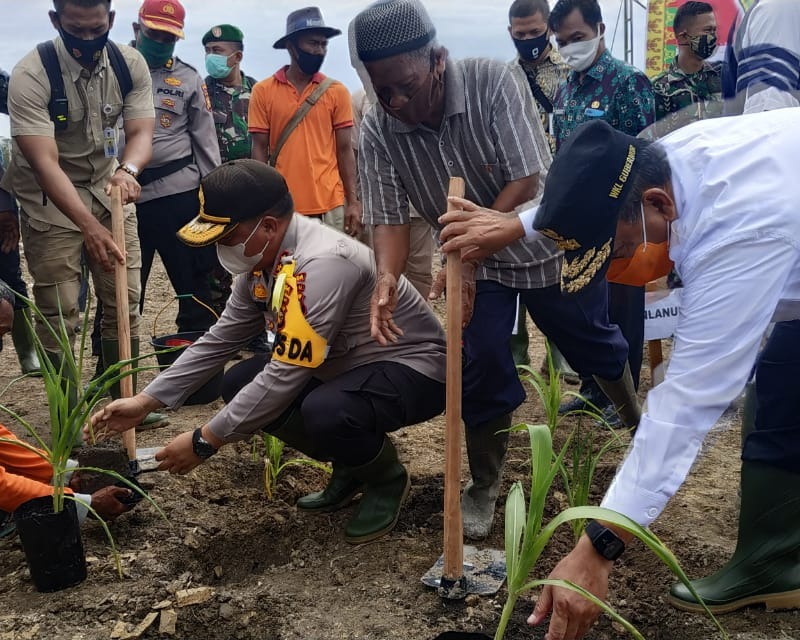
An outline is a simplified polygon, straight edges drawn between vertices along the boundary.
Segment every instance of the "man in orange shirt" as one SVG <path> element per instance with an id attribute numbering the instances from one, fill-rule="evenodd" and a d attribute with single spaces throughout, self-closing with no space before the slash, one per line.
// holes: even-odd
<path id="1" fill-rule="evenodd" d="M 328 78 L 319 72 L 327 50 L 328 39 L 341 34 L 340 30 L 325 26 L 321 13 L 317 7 L 309 7 L 290 13 L 287 19 L 286 34 L 273 44 L 276 49 L 288 49 L 291 64 L 280 69 L 272 76 L 256 84 L 252 91 L 248 117 L 249 129 L 253 139 L 252 158 L 272 165 L 283 175 L 294 198 L 297 212 L 319 220 L 357 237 L 361 227 L 361 207 L 357 194 L 355 161 L 350 139 L 353 117 L 349 91 L 339 82 Z M 293 129 L 291 124 L 300 108 L 311 102 L 315 103 Z"/>

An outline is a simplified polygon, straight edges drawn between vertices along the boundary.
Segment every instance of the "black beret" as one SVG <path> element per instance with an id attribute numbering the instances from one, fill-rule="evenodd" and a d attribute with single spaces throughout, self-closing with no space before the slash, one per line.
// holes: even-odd
<path id="1" fill-rule="evenodd" d="M 614 241 L 617 219 L 632 183 L 640 152 L 649 143 L 617 131 L 603 120 L 592 120 L 577 128 L 558 151 L 548 173 L 541 203 L 533 223 L 534 229 L 551 239 L 565 252 L 561 277 L 561 289 L 566 293 L 576 293 L 606 272 Z"/>

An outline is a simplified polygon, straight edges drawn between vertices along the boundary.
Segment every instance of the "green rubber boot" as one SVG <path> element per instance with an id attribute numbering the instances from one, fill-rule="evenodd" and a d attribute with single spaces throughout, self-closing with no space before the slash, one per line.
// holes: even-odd
<path id="1" fill-rule="evenodd" d="M 529 344 L 529 338 L 526 321 L 527 310 L 524 306 L 520 304 L 517 321 L 517 333 L 510 336 L 510 345 L 514 362 L 516 366 L 525 365 L 530 365 Z"/>
<path id="2" fill-rule="evenodd" d="M 580 377 L 578 373 L 574 371 L 554 342 L 548 339 L 547 343 L 550 349 L 554 367 L 559 373 L 562 379 L 571 384 L 580 384 Z M 546 355 L 543 364 L 543 373 L 548 374 Z"/>
<path id="3" fill-rule="evenodd" d="M 361 481 L 364 485 L 363 495 L 354 515 L 348 523 L 345 530 L 345 540 L 351 544 L 359 544 L 371 541 L 380 537 L 391 531 L 396 526 L 402 505 L 408 495 L 410 488 L 410 478 L 408 472 L 398 459 L 396 449 L 389 438 L 385 437 L 381 450 L 373 460 L 363 465 L 348 469 L 353 477 Z"/>
<path id="4" fill-rule="evenodd" d="M 13 343 L 15 348 L 22 373 L 26 375 L 41 377 L 41 368 L 34 344 L 31 313 L 28 308 L 14 310 L 14 316 L 11 334 Z"/>
<path id="5" fill-rule="evenodd" d="M 348 505 L 363 488 L 363 483 L 352 475 L 347 466 L 333 462 L 333 470 L 326 487 L 322 490 L 299 498 L 296 503 L 298 509 L 311 512 L 329 512 L 338 510 Z M 312 458 L 323 461 L 327 457 L 319 449 L 305 430 L 300 410 L 294 409 L 280 427 L 270 429 L 269 433 L 296 450 Z"/>
<path id="6" fill-rule="evenodd" d="M 109 367 L 119 361 L 119 344 L 118 340 L 106 340 L 101 340 L 102 359 L 104 372 Z M 140 425 L 135 428 L 138 430 L 149 430 L 163 427 L 169 424 L 167 416 L 161 413 L 151 412 L 145 417 Z M 140 348 L 140 342 L 138 338 L 131 338 L 131 358 L 135 358 L 139 356 Z M 113 399 L 117 399 L 121 397 L 120 383 L 116 382 L 108 391 Z M 133 392 L 136 393 L 137 387 L 137 374 L 132 374 L 133 382 Z M 138 363 L 133 363 L 130 367 L 135 368 Z"/>
<path id="7" fill-rule="evenodd" d="M 800 474 L 792 473 L 763 463 L 743 461 L 741 477 L 741 503 L 737 546 L 732 558 L 717 573 L 691 583 L 714 614 L 728 613 L 749 605 L 762 604 L 771 609 L 789 609 L 800 608 L 800 493 Z M 670 591 L 669 602 L 680 610 L 702 612 L 702 608 L 683 584 L 674 584 Z"/>
<path id="8" fill-rule="evenodd" d="M 511 426 L 511 415 L 507 414 L 493 420 L 465 429 L 466 448 L 472 478 L 463 491 L 461 502 L 463 532 L 466 537 L 477 540 L 486 538 L 490 533 L 494 517 L 496 503 L 500 490 L 503 470 L 506 457 L 509 434 L 506 430 Z"/>
<path id="9" fill-rule="evenodd" d="M 334 462 L 332 472 L 327 485 L 322 491 L 312 493 L 297 500 L 296 504 L 297 508 L 303 511 L 324 513 L 335 511 L 345 507 L 350 504 L 357 494 L 361 492 L 364 486 L 362 481 L 354 477 L 348 467 Z"/>

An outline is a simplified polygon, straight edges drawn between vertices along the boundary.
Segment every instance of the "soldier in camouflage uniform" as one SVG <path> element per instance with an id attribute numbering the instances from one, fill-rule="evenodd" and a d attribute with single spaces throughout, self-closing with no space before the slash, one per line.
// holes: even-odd
<path id="1" fill-rule="evenodd" d="M 202 40 L 206 56 L 205 62 L 208 75 L 205 80 L 208 89 L 222 163 L 237 159 L 251 158 L 252 139 L 248 129 L 248 113 L 252 87 L 256 84 L 256 80 L 240 70 L 243 54 L 243 32 L 231 24 L 221 24 L 213 27 L 207 31 Z M 214 309 L 220 316 L 231 293 L 232 275 L 217 263 L 211 274 L 211 298 Z M 269 347 L 264 333 L 251 342 L 246 349 L 262 353 Z"/>
<path id="2" fill-rule="evenodd" d="M 243 32 L 235 26 L 226 24 L 213 27 L 203 36 L 202 43 L 205 48 L 207 76 L 205 80 L 208 87 L 217 134 L 222 162 L 237 159 L 250 157 L 252 144 L 247 121 L 251 90 L 256 83 L 255 79 L 244 74 L 240 69 L 243 53 Z"/>
<path id="3" fill-rule="evenodd" d="M 721 78 L 721 62 L 710 63 L 705 60 L 715 52 L 717 43 L 715 17 L 712 6 L 705 2 L 690 1 L 681 6 L 676 13 L 673 26 L 680 51 L 667 70 L 653 79 L 656 107 L 656 122 L 649 138 L 659 138 L 687 124 L 703 119 L 722 115 L 723 108 Z"/>

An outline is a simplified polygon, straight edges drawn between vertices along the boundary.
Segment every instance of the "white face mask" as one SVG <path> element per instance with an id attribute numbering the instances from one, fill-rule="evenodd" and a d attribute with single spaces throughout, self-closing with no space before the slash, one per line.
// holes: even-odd
<path id="1" fill-rule="evenodd" d="M 582 72 L 588 69 L 594 61 L 599 47 L 600 41 L 603 36 L 601 32 L 600 25 L 598 25 L 598 36 L 590 40 L 577 42 L 559 47 L 558 52 L 569 66 L 578 72 Z"/>
<path id="2" fill-rule="evenodd" d="M 216 248 L 218 258 L 220 263 L 227 271 L 233 275 L 237 275 L 251 272 L 262 259 L 264 251 L 269 247 L 270 240 L 267 241 L 263 248 L 259 252 L 252 256 L 247 256 L 245 253 L 246 246 L 261 225 L 261 219 L 244 242 L 231 246 L 224 245 L 217 243 Z"/>

